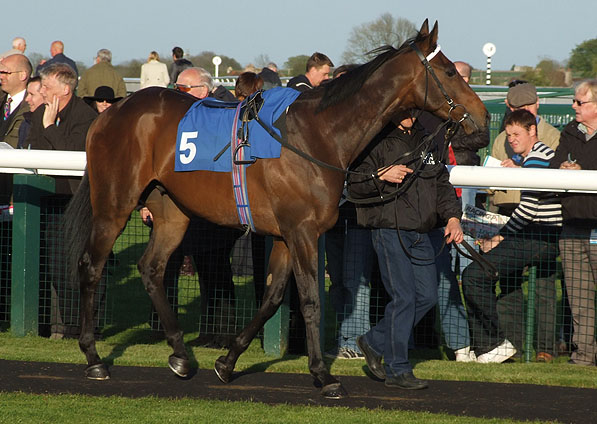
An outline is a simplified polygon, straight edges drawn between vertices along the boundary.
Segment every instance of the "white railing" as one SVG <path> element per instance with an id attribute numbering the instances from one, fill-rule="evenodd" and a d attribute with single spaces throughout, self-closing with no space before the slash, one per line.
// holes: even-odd
<path id="1" fill-rule="evenodd" d="M 531 169 L 469 166 L 449 166 L 450 180 L 453 185 L 457 187 L 488 188 L 493 189 L 527 189 L 551 191 L 597 192 L 597 171 L 583 170 L 578 171 L 554 169 Z M 22 173 L 48 175 L 82 175 L 86 165 L 86 152 L 30 150 L 21 150 L 1 149 L 0 154 L 0 173 Z"/>
<path id="2" fill-rule="evenodd" d="M 0 173 L 27 174 L 56 175 L 78 175 L 82 176 L 86 165 L 86 153 L 78 151 L 32 150 L 10 149 L 2 149 L 0 152 Z"/>

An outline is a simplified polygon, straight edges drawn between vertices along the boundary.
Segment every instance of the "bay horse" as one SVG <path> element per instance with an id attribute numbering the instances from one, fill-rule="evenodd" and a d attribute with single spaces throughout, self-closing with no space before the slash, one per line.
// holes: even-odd
<path id="1" fill-rule="evenodd" d="M 287 142 L 293 149 L 283 148 L 278 159 L 261 159 L 247 168 L 247 188 L 256 232 L 274 237 L 267 275 L 267 290 L 261 306 L 255 316 L 234 340 L 228 354 L 216 359 L 215 370 L 221 382 L 229 383 L 237 360 L 267 320 L 274 315 L 282 301 L 290 273 L 294 271 L 306 332 L 310 372 L 321 386 L 323 395 L 329 398 L 340 398 L 347 395 L 341 383 L 330 374 L 323 359 L 319 336 L 320 306 L 317 279 L 317 239 L 336 222 L 345 173 L 321 166 L 321 162 L 346 170 L 373 138 L 397 113 L 414 108 L 428 111 L 446 120 L 460 121 L 467 133 L 487 130 L 488 114 L 482 102 L 439 49 L 437 21 L 430 32 L 426 19 L 417 36 L 397 49 L 388 47 L 373 60 L 322 86 L 300 95 L 286 112 Z M 162 279 L 168 258 L 181 241 L 193 214 L 220 225 L 240 228 L 230 173 L 204 171 L 174 172 L 178 123 L 196 99 L 183 93 L 155 87 L 139 91 L 100 114 L 89 130 L 87 137 L 87 171 L 65 214 L 65 236 L 70 249 L 69 261 L 80 283 L 81 331 L 79 345 L 87 360 L 86 377 L 98 380 L 109 379 L 109 371 L 97 353 L 93 329 L 93 295 L 112 247 L 134 209 L 141 203 L 148 207 L 153 216 L 154 224 L 152 235 L 138 266 L 143 283 L 161 319 L 168 343 L 173 350 L 168 362 L 173 372 L 183 377 L 189 373 L 190 365 L 179 326 L 166 298 Z M 316 160 L 307 160 L 295 151 Z"/>

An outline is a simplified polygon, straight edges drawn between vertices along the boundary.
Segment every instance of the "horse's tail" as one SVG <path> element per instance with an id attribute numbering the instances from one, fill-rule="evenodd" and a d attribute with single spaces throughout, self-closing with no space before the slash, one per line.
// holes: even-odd
<path id="1" fill-rule="evenodd" d="M 67 270 L 70 282 L 80 282 L 78 269 L 80 260 L 83 254 L 91 234 L 92 224 L 92 213 L 89 178 L 86 170 L 76 192 L 70 201 L 63 215 L 62 222 L 64 238 Z"/>

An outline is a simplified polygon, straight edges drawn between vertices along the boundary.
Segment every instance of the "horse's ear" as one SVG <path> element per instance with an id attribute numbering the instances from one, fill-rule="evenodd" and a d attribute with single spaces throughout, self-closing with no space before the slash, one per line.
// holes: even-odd
<path id="1" fill-rule="evenodd" d="M 433 28 L 430 34 L 430 45 L 434 46 L 435 45 L 437 44 L 438 34 L 438 23 L 436 20 Z"/>
<path id="2" fill-rule="evenodd" d="M 428 24 L 428 19 L 425 19 L 425 20 L 422 25 L 420 31 L 419 29 L 419 34 L 423 36 L 424 36 L 428 35 L 429 31 Z"/>

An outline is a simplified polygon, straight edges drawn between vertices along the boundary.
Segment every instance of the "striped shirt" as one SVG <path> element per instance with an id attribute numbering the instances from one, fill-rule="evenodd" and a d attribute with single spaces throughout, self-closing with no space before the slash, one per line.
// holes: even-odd
<path id="1" fill-rule="evenodd" d="M 522 191 L 520 203 L 512 214 L 510 219 L 500 232 L 503 234 L 520 232 L 526 227 L 530 225 L 536 226 L 559 227 L 562 225 L 562 221 L 561 206 L 559 198 L 553 193 L 549 192 L 529 191 Z M 548 168 L 551 160 L 554 156 L 554 151 L 549 147 L 541 142 L 536 142 L 522 164 L 522 168 Z"/>

